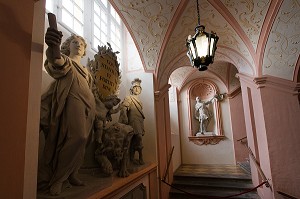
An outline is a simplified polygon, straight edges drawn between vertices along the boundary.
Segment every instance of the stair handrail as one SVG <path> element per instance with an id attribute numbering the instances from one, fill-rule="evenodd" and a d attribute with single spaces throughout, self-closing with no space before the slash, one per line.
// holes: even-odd
<path id="1" fill-rule="evenodd" d="M 297 199 L 297 198 L 286 193 L 281 191 L 277 191 L 277 193 L 286 197 L 293 199 Z"/>
<path id="2" fill-rule="evenodd" d="M 253 161 L 258 171 L 258 172 L 262 178 L 265 183 L 266 181 L 265 185 L 266 187 L 271 188 L 267 178 L 266 177 L 260 166 L 260 164 L 256 158 L 255 157 L 250 147 L 247 147 L 248 149 L 249 154 Z"/>
<path id="3" fill-rule="evenodd" d="M 167 163 L 167 167 L 163 178 L 162 181 L 165 181 L 168 173 L 170 164 L 172 159 L 174 148 L 174 146 L 173 146 L 171 151 L 170 156 Z"/>
<path id="4" fill-rule="evenodd" d="M 246 136 L 242 138 L 237 140 L 238 141 L 240 141 L 247 149 L 250 156 L 254 163 L 254 164 L 256 167 L 259 174 L 263 180 L 264 183 L 265 181 L 265 186 L 271 189 L 271 187 L 268 180 L 265 175 L 260 166 L 260 163 L 259 162 L 254 155 L 250 147 L 246 146 L 247 145 L 242 142 L 246 139 L 247 139 L 247 136 Z"/>
<path id="5" fill-rule="evenodd" d="M 204 198 L 208 199 L 224 199 L 236 197 L 253 191 L 262 186 L 267 182 L 263 182 L 261 183 L 255 187 L 247 190 L 246 191 L 231 195 L 225 196 L 213 196 L 211 197 L 207 196 Z M 194 198 L 197 198 L 200 199 L 204 197 L 199 196 L 199 195 L 187 192 L 179 188 L 177 188 L 177 187 L 162 180 L 162 182 L 175 189 L 184 193 L 185 194 L 186 194 Z"/>
<path id="6" fill-rule="evenodd" d="M 237 140 L 238 141 L 242 142 L 243 140 L 247 139 L 247 136 L 244 137 Z"/>

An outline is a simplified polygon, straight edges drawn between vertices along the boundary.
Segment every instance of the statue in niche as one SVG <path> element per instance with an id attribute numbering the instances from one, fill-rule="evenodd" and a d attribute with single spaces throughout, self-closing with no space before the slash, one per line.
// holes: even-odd
<path id="1" fill-rule="evenodd" d="M 62 44 L 60 56 L 54 56 L 54 49 L 61 45 L 62 33 L 54 28 L 48 28 L 45 37 L 45 41 L 48 46 L 46 53 L 47 58 L 45 62 L 44 66 L 50 76 L 52 76 L 55 80 L 46 93 L 42 96 L 41 121 L 41 129 L 45 134 L 45 144 L 42 159 L 40 163 L 38 177 L 38 188 L 48 189 L 51 195 L 55 196 L 60 194 L 63 188 L 71 185 L 80 186 L 85 185 L 78 177 L 78 171 L 82 164 L 84 159 L 85 149 L 94 123 L 96 103 L 93 91 L 93 79 L 87 68 L 80 63 L 82 58 L 85 54 L 87 44 L 82 36 L 73 35 L 66 39 L 66 41 Z"/>
<path id="2" fill-rule="evenodd" d="M 144 127 L 144 121 L 145 117 L 143 113 L 143 108 L 142 103 L 139 98 L 139 96 L 141 93 L 142 89 L 141 85 L 141 81 L 139 78 L 135 78 L 131 83 L 132 85 L 130 89 L 130 95 L 125 97 L 122 103 L 120 108 L 121 110 L 119 120 L 120 123 L 127 124 L 133 127 L 134 134 L 131 141 L 129 152 L 130 157 L 130 161 L 136 164 L 141 165 L 145 164 L 143 158 L 143 147 L 142 136 L 143 138 L 145 132 Z M 135 154 L 135 152 L 138 152 L 138 160 L 134 160 Z"/>
<path id="3" fill-rule="evenodd" d="M 196 97 L 195 112 L 195 117 L 199 122 L 199 130 L 197 134 L 196 132 L 196 136 L 203 135 L 207 132 L 207 128 L 210 121 L 213 116 L 213 113 L 209 110 L 208 105 L 212 103 L 215 100 L 223 100 L 224 96 L 224 94 L 216 94 L 216 95 L 207 101 L 201 101 L 200 97 L 198 96 Z"/>

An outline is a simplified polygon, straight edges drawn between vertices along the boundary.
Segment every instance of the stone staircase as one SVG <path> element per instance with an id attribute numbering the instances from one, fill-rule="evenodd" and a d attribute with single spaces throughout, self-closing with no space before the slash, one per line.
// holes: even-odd
<path id="1" fill-rule="evenodd" d="M 254 188 L 252 183 L 251 176 L 238 166 L 234 165 L 182 165 L 175 171 L 174 175 L 174 179 L 172 185 L 180 190 L 174 189 L 176 188 L 171 188 L 169 196 L 170 199 L 191 199 L 195 198 L 202 199 L 208 199 L 219 198 L 238 194 Z M 256 191 L 252 191 L 242 195 L 231 197 L 229 198 L 240 199 L 260 199 Z M 188 193 L 183 193 L 181 190 Z"/>

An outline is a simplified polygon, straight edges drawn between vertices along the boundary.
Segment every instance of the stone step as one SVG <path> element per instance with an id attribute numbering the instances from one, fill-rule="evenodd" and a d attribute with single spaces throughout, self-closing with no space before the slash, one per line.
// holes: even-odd
<path id="1" fill-rule="evenodd" d="M 181 180 L 175 179 L 172 185 L 177 188 L 186 192 L 201 196 L 201 197 L 214 196 L 214 197 L 218 196 L 220 197 L 233 195 L 248 191 L 254 188 L 253 184 L 251 182 L 247 181 L 247 183 L 244 183 L 243 180 L 235 180 L 235 182 L 232 180 L 227 181 L 223 179 L 219 180 L 220 179 L 207 179 L 209 178 L 202 179 L 204 178 L 195 179 L 198 177 L 194 177 L 196 178 L 192 180 Z M 232 197 L 235 198 L 249 198 L 254 199 L 259 198 L 255 189 L 254 191 L 250 192 L 238 197 Z M 170 193 L 171 199 L 173 199 L 174 194 L 175 195 L 179 195 L 183 198 L 184 194 L 177 190 L 173 188 L 172 189 Z"/>
<path id="2" fill-rule="evenodd" d="M 212 174 L 211 175 L 207 174 L 208 175 L 174 175 L 173 177 L 175 181 L 175 179 L 182 180 L 189 180 L 187 181 L 194 180 L 199 180 L 199 179 L 203 181 L 215 181 L 217 180 L 221 182 L 223 181 L 227 181 L 247 183 L 247 182 L 252 183 L 252 180 L 250 176 L 248 177 L 239 177 L 227 175 L 228 176 L 216 176 Z"/>
<path id="3" fill-rule="evenodd" d="M 187 187 L 182 190 L 190 194 L 188 194 L 184 193 L 176 189 L 172 188 L 171 187 L 170 196 L 169 194 L 170 198 L 168 199 L 191 199 L 195 198 L 202 199 L 210 199 L 222 197 L 231 196 L 236 195 L 242 193 L 242 191 L 236 191 L 228 190 L 224 191 L 215 189 L 216 190 L 207 190 L 195 189 Z M 238 199 L 260 199 L 256 192 L 250 192 L 237 196 L 231 197 L 229 198 Z"/>
<path id="4" fill-rule="evenodd" d="M 252 181 L 251 176 L 238 166 L 232 165 L 182 165 L 174 174 L 172 186 L 177 188 L 171 188 L 170 195 L 170 199 L 190 199 L 195 198 L 202 199 L 216 198 L 236 195 L 241 193 L 245 193 L 238 196 L 230 197 L 236 199 L 260 199 L 256 191 L 246 192 L 254 188 Z M 185 192 L 179 191 L 181 190 Z"/>
<path id="5" fill-rule="evenodd" d="M 189 186 L 187 187 L 204 188 L 212 188 L 219 187 L 225 189 L 240 189 L 242 190 L 247 189 L 251 189 L 254 187 L 252 183 L 252 181 L 246 180 L 227 179 L 205 178 L 193 177 L 195 178 L 189 178 L 183 177 L 185 178 L 180 177 L 176 177 L 173 181 L 173 185 L 176 186 L 180 187 L 184 187 Z"/>

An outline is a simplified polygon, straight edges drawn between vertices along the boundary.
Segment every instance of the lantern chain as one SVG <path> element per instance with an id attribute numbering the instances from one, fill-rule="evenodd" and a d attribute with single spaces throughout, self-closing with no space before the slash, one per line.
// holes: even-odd
<path id="1" fill-rule="evenodd" d="M 198 24 L 200 27 L 200 17 L 199 4 L 198 0 L 196 0 L 197 4 L 197 8 L 198 20 Z"/>

